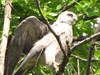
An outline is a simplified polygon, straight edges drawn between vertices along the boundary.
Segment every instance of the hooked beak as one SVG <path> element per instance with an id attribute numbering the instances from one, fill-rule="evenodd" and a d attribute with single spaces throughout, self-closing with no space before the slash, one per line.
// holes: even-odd
<path id="1" fill-rule="evenodd" d="M 74 21 L 77 21 L 78 20 L 77 17 L 74 17 Z"/>

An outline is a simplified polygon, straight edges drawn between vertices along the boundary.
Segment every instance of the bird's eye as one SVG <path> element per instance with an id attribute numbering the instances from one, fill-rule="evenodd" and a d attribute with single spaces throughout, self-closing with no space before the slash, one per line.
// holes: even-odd
<path id="1" fill-rule="evenodd" d="M 71 13 L 67 14 L 69 16 L 73 17 L 73 14 L 69 14 Z"/>

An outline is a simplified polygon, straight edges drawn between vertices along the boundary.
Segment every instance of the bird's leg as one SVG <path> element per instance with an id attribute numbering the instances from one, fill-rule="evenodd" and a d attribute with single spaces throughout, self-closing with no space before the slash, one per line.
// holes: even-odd
<path id="1" fill-rule="evenodd" d="M 60 68 L 60 64 L 56 62 L 54 62 L 54 67 L 56 72 L 58 72 Z"/>

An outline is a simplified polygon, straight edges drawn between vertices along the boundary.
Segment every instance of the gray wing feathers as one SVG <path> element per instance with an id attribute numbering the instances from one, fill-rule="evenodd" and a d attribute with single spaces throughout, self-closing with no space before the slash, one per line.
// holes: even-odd
<path id="1" fill-rule="evenodd" d="M 24 75 L 31 69 L 35 68 L 35 65 L 36 67 L 38 63 L 36 62 L 38 58 L 38 57 L 40 54 L 42 50 L 40 49 L 31 49 L 30 53 L 27 55 L 21 64 L 18 68 L 17 71 L 12 75 Z M 33 67 L 32 68 L 32 66 L 33 66 Z"/>
<path id="2" fill-rule="evenodd" d="M 15 34 L 17 31 L 19 35 L 20 32 L 24 33 L 22 32 L 27 32 L 26 41 L 25 39 L 24 53 L 28 53 L 32 46 L 33 46 L 33 42 L 34 43 L 38 40 L 42 38 L 44 34 L 45 35 L 47 32 L 47 26 L 38 20 L 35 16 L 31 16 L 31 17 L 25 19 L 18 27 L 15 31 Z"/>
<path id="3" fill-rule="evenodd" d="M 29 17 L 22 21 L 19 25 L 14 32 L 14 34 L 9 45 L 6 55 L 5 66 L 5 74 L 3 75 L 11 75 L 13 70 L 18 62 L 19 59 L 22 53 L 23 50 L 24 53 L 28 53 L 29 51 L 32 47 L 35 42 L 40 39 L 46 34 L 47 34 L 48 30 L 46 25 L 39 21 L 35 16 L 30 16 L 32 17 Z"/>

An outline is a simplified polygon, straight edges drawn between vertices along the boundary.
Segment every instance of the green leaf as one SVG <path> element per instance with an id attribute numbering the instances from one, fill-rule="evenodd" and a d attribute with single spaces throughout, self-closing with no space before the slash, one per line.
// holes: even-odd
<path id="1" fill-rule="evenodd" d="M 83 6 L 83 10 L 85 11 L 86 10 L 90 7 L 90 3 L 85 3 Z"/>
<path id="2" fill-rule="evenodd" d="M 5 0 L 1 0 L 1 4 L 4 5 L 5 4 Z"/>
<path id="3" fill-rule="evenodd" d="M 56 10 L 59 10 L 62 6 L 63 5 L 58 5 L 56 8 Z"/>
<path id="4" fill-rule="evenodd" d="M 100 73 L 100 69 L 98 69 L 94 75 L 99 75 Z"/>
<path id="5" fill-rule="evenodd" d="M 76 7 L 78 11 L 83 11 L 83 5 L 82 4 L 77 2 L 77 3 Z"/>
<path id="6" fill-rule="evenodd" d="M 57 13 L 51 13 L 53 12 L 49 13 L 49 15 L 53 16 L 57 16 Z"/>

